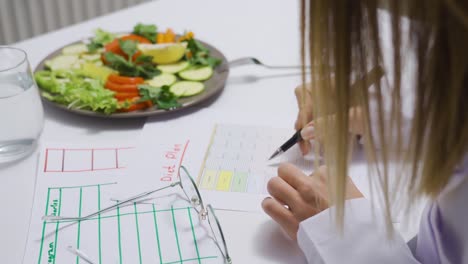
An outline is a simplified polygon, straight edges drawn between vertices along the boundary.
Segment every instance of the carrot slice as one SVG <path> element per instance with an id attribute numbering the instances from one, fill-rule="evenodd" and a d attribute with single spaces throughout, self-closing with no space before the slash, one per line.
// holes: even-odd
<path id="1" fill-rule="evenodd" d="M 144 82 L 144 79 L 140 77 L 131 77 L 121 76 L 116 74 L 112 74 L 108 76 L 108 81 L 118 84 L 140 84 Z"/>
<path id="2" fill-rule="evenodd" d="M 115 83 L 109 80 L 105 83 L 105 88 L 120 93 L 118 92 L 127 93 L 136 93 L 138 94 L 139 92 L 137 84 L 123 84 Z"/>
<path id="3" fill-rule="evenodd" d="M 125 55 L 123 51 L 120 48 L 119 40 L 118 39 L 114 39 L 113 41 L 109 43 L 104 46 L 106 52 L 112 52 L 119 55 Z"/>
<path id="4" fill-rule="evenodd" d="M 121 101 L 126 100 L 128 99 L 133 100 L 136 98 L 138 99 L 139 95 L 139 93 L 131 93 L 117 92 L 119 93 L 115 93 L 114 96 L 117 100 Z"/>
<path id="5" fill-rule="evenodd" d="M 146 103 L 148 108 L 151 108 L 153 106 L 153 102 L 150 100 L 144 102 Z"/>

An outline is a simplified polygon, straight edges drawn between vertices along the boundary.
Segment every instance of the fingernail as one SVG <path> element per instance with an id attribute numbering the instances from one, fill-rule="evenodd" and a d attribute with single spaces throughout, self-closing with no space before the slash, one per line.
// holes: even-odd
<path id="1" fill-rule="evenodd" d="M 312 126 L 308 126 L 306 127 L 301 130 L 301 135 L 303 139 L 312 139 L 314 136 L 314 127 Z"/>

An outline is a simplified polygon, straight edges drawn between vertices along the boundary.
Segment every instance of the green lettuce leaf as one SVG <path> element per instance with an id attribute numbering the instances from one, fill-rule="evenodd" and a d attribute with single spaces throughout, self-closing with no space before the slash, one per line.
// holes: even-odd
<path id="1" fill-rule="evenodd" d="M 110 114 L 123 107 L 114 97 L 114 92 L 104 88 L 102 81 L 95 79 L 91 79 L 81 75 L 77 72 L 68 70 L 69 71 L 40 71 L 35 74 L 35 79 L 41 90 L 42 95 L 51 101 L 68 106 L 68 108 L 88 110 Z"/>

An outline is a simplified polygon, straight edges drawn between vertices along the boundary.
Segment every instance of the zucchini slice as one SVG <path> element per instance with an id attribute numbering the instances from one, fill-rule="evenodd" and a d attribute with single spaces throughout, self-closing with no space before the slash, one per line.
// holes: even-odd
<path id="1" fill-rule="evenodd" d="M 88 49 L 86 45 L 87 44 L 81 43 L 77 44 L 74 44 L 63 48 L 62 50 L 62 54 L 65 55 L 80 55 L 80 54 L 88 52 Z"/>
<path id="2" fill-rule="evenodd" d="M 82 54 L 81 53 L 80 58 L 86 61 L 91 62 L 100 61 L 101 59 L 101 54 Z"/>
<path id="3" fill-rule="evenodd" d="M 213 74 L 213 70 L 210 66 L 206 66 L 204 67 L 198 68 L 185 70 L 181 72 L 178 73 L 180 77 L 186 80 L 195 81 L 203 81 L 209 79 Z"/>
<path id="4" fill-rule="evenodd" d="M 195 95 L 200 93 L 205 89 L 205 85 L 203 83 L 194 81 L 179 81 L 181 82 L 177 82 L 170 87 L 170 91 L 179 97 L 186 97 Z"/>
<path id="5" fill-rule="evenodd" d="M 52 58 L 52 59 L 45 62 L 45 66 L 51 70 L 53 71 L 63 69 L 72 69 L 78 62 L 79 64 L 79 59 L 78 55 L 59 55 L 59 56 Z"/>
<path id="6" fill-rule="evenodd" d="M 165 85 L 169 86 L 175 83 L 177 79 L 175 75 L 167 73 L 163 73 L 159 75 L 150 80 L 147 81 L 148 84 L 155 87 L 161 87 Z"/>

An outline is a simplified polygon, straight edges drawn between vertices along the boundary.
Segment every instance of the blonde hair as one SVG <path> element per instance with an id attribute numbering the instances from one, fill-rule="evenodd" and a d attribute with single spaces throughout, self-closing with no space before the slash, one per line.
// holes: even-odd
<path id="1" fill-rule="evenodd" d="M 348 111 L 352 106 L 359 105 L 362 109 L 365 133 L 365 148 L 367 157 L 383 191 L 383 200 L 388 227 L 391 215 L 390 201 L 401 192 L 392 192 L 393 185 L 403 189 L 413 198 L 424 196 L 436 197 L 448 183 L 456 166 L 461 162 L 468 150 L 468 5 L 466 1 L 446 0 L 379 1 L 375 0 L 350 1 L 328 0 L 301 0 L 301 50 L 302 64 L 314 65 L 311 76 L 303 75 L 303 82 L 310 77 L 314 87 L 306 94 L 312 95 L 314 117 L 334 116 L 326 119 L 317 130 L 323 130 L 323 154 L 329 171 L 331 200 L 336 207 L 337 225 L 342 226 L 348 165 L 354 140 L 348 129 L 350 121 Z M 411 70 L 413 101 L 408 135 L 403 134 L 403 99 L 406 95 L 402 88 L 403 69 L 412 55 L 415 67 Z M 387 89 L 377 81 L 371 93 L 367 84 L 369 69 L 383 64 L 383 52 L 392 54 L 393 67 L 384 69 L 393 73 Z M 391 50 L 382 50 L 381 15 L 379 9 L 388 11 L 390 32 Z M 390 161 L 400 164 L 399 171 L 390 173 Z M 389 184 L 390 179 L 397 172 L 399 185 Z M 402 16 L 408 25 L 407 31 L 402 29 Z M 403 46 L 402 38 L 408 38 L 408 45 Z M 358 78 L 366 81 L 351 85 Z M 377 140 L 380 149 L 377 153 Z"/>

